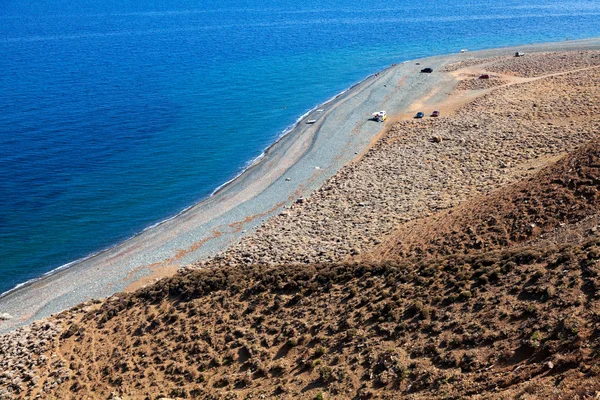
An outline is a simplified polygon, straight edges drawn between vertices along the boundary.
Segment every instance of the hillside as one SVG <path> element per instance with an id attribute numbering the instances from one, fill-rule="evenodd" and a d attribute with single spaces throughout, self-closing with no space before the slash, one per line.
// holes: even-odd
<path id="1" fill-rule="evenodd" d="M 418 255 L 444 255 L 484 249 L 489 250 L 515 246 L 534 240 L 545 239 L 552 242 L 552 236 L 561 231 L 568 231 L 572 234 L 576 233 L 573 226 L 589 220 L 586 228 L 593 229 L 588 232 L 579 230 L 578 241 L 585 237 L 585 233 L 594 232 L 600 207 L 598 187 L 600 180 L 600 141 L 596 139 L 585 146 L 522 182 L 507 186 L 488 195 L 468 202 L 448 211 L 404 226 L 374 252 L 377 259 L 401 258 Z M 565 235 L 560 235 L 558 242 L 565 242 Z"/>
<path id="2" fill-rule="evenodd" d="M 486 253 L 471 257 L 450 257 L 426 264 L 411 263 L 376 265 L 289 266 L 285 271 L 258 267 L 230 270 L 208 270 L 173 279 L 133 296 L 120 296 L 112 299 L 97 312 L 67 326 L 58 349 L 59 362 L 45 372 L 58 374 L 41 378 L 47 387 L 62 383 L 48 392 L 55 398 L 77 398 L 91 392 L 105 399 L 114 391 L 139 398 L 210 396 L 219 394 L 225 398 L 242 398 L 247 392 L 310 398 L 324 391 L 337 398 L 396 397 L 400 392 L 410 398 L 459 397 L 481 393 L 516 394 L 534 390 L 538 396 L 551 395 L 557 388 L 565 398 L 598 389 L 598 333 L 599 313 L 596 294 L 599 288 L 597 261 L 600 257 L 600 239 L 595 238 L 582 246 Z M 238 397 L 225 397 L 232 392 Z"/>
<path id="3" fill-rule="evenodd" d="M 490 218 L 515 229 L 487 229 L 481 239 L 492 246 L 470 246 L 471 253 L 427 258 L 407 257 L 375 263 L 219 267 L 189 272 L 131 294 L 115 295 L 97 309 L 68 319 L 56 350 L 57 359 L 42 370 L 38 388 L 44 387 L 51 398 L 75 399 L 93 392 L 100 398 L 109 398 L 114 391 L 126 398 L 163 397 L 240 398 L 261 393 L 268 397 L 313 398 L 322 392 L 333 398 L 396 398 L 400 393 L 407 398 L 457 398 L 485 393 L 491 398 L 514 396 L 542 398 L 571 398 L 600 391 L 600 237 L 594 234 L 581 244 L 522 246 L 506 249 L 506 244 L 539 235 L 536 229 L 525 235 L 520 228 L 534 215 L 543 232 L 562 223 L 570 226 L 595 212 L 597 180 L 599 144 L 596 140 L 530 179 L 461 207 L 475 211 L 456 220 L 459 226 L 489 227 Z M 468 236 L 451 236 L 442 247 L 449 248 L 470 242 Z M 447 229 L 460 231 L 455 224 Z"/>

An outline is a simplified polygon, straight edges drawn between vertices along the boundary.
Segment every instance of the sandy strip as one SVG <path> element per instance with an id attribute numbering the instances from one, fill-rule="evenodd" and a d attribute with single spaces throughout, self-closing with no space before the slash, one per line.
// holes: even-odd
<path id="1" fill-rule="evenodd" d="M 600 49 L 600 39 L 525 46 L 434 57 L 395 65 L 365 80 L 332 101 L 322 106 L 323 112 L 313 112 L 284 138 L 271 147 L 264 158 L 214 195 L 178 216 L 155 227 L 107 251 L 22 287 L 0 298 L 0 314 L 9 313 L 14 318 L 0 322 L 0 333 L 61 311 L 84 301 L 106 297 L 117 292 L 136 289 L 161 277 L 173 274 L 179 267 L 213 255 L 234 243 L 301 196 L 308 196 L 343 166 L 365 151 L 389 123 L 381 124 L 368 120 L 372 112 L 385 108 L 390 116 L 398 118 L 413 110 L 415 104 L 423 105 L 425 111 L 445 101 L 457 83 L 457 78 L 450 73 L 439 73 L 443 66 L 463 60 L 515 54 L 517 50 L 526 52 Z M 431 74 L 420 74 L 420 69 L 426 66 L 436 70 Z M 316 119 L 316 124 L 306 124 L 307 119 Z"/>

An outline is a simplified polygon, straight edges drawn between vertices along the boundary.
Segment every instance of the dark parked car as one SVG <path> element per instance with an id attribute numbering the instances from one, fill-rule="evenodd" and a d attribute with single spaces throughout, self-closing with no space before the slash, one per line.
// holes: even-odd
<path id="1" fill-rule="evenodd" d="M 490 79 L 490 76 L 488 74 L 484 74 L 480 76 L 479 75 L 479 79 Z"/>
<path id="2" fill-rule="evenodd" d="M 424 117 L 424 113 L 422 112 L 418 112 L 414 118 L 418 118 L 419 119 Z"/>
<path id="3" fill-rule="evenodd" d="M 421 73 L 432 73 L 433 71 L 433 69 L 431 68 L 425 68 L 421 70 Z"/>
<path id="4" fill-rule="evenodd" d="M 439 112 L 440 111 L 436 110 L 431 114 L 431 117 L 439 117 Z"/>

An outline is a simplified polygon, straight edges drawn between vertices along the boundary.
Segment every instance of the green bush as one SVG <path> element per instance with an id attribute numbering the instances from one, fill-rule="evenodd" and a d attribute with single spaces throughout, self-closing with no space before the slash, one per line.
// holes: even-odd
<path id="1" fill-rule="evenodd" d="M 333 371 L 331 367 L 327 366 L 321 366 L 318 371 L 320 379 L 324 382 L 327 383 L 333 381 Z"/>

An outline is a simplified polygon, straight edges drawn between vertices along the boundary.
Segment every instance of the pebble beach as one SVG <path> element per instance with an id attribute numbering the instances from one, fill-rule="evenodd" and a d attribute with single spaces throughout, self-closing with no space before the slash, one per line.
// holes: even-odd
<path id="1" fill-rule="evenodd" d="M 0 370 L 9 371 L 0 376 L 0 382 L 11 386 L 11 391 L 0 391 L 0 398 L 7 398 L 40 384 L 35 371 L 49 362 L 46 355 L 67 323 L 97 304 L 96 299 L 148 285 L 161 277 L 207 266 L 310 264 L 369 258 L 392 232 L 409 229 L 413 223 L 514 182 L 526 179 L 550 163 L 597 137 L 600 124 L 594 116 L 600 112 L 600 40 L 595 40 L 519 47 L 526 55 L 515 59 L 513 48 L 436 57 L 395 65 L 361 83 L 306 117 L 318 120 L 313 124 L 301 123 L 268 151 L 263 159 L 210 198 L 177 217 L 109 251 L 23 287 L 0 299 L 0 331 L 11 332 L 0 337 Z M 64 365 L 57 359 L 53 376 L 37 391 L 51 391 L 69 377 Z M 385 108 L 390 117 L 384 125 L 369 120 L 372 111 Z M 413 119 L 417 111 L 429 112 L 439 110 L 440 118 Z M 80 304 L 85 303 L 56 317 L 31 323 Z M 418 72 L 424 64 L 434 68 L 432 75 Z M 484 74 L 491 76 L 484 84 L 478 77 Z"/>
<path id="2" fill-rule="evenodd" d="M 489 191 L 535 170 L 544 158 L 558 155 L 588 141 L 593 127 L 562 126 L 557 112 L 567 115 L 578 108 L 578 101 L 595 101 L 588 97 L 565 96 L 558 90 L 548 91 L 541 78 L 553 80 L 557 89 L 567 79 L 560 74 L 576 69 L 584 76 L 600 64 L 597 52 L 600 42 L 594 39 L 454 54 L 396 64 L 356 85 L 329 102 L 317 107 L 289 133 L 270 148 L 263 158 L 208 199 L 177 216 L 107 251 L 23 286 L 0 298 L 0 332 L 6 332 L 90 300 L 104 298 L 121 291 L 137 289 L 192 264 L 198 267 L 211 260 L 230 263 L 255 262 L 267 263 L 333 261 L 355 256 L 374 246 L 397 225 L 455 205 L 468 196 Z M 530 110 L 511 102 L 515 90 L 525 90 L 534 97 L 542 96 L 553 103 Z M 442 118 L 416 121 L 411 118 L 416 111 L 430 112 L 435 109 L 442 111 Z M 384 108 L 390 117 L 384 125 L 369 120 L 370 114 Z M 493 77 L 482 86 L 475 77 L 479 71 L 488 71 Z M 530 123 L 525 136 L 511 137 L 511 132 Z M 425 66 L 433 68 L 435 73 L 423 74 L 418 71 Z M 514 51 L 524 51 L 528 57 L 514 58 Z M 493 100 L 482 95 L 495 87 Z M 555 118 L 540 125 L 542 118 Z"/>

